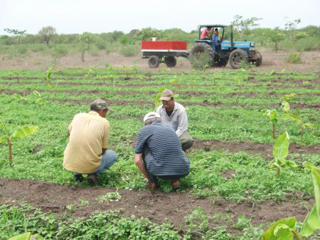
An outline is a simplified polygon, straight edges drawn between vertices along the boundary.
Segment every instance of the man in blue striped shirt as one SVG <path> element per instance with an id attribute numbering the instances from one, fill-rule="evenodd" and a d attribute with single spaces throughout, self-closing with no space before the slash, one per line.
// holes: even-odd
<path id="1" fill-rule="evenodd" d="M 161 123 L 161 118 L 159 114 L 155 112 L 151 112 L 146 114 L 143 120 L 146 125 L 137 133 L 137 141 L 135 149 L 135 163 L 141 172 L 148 180 L 148 185 L 151 190 L 156 190 L 158 186 L 157 177 L 167 179 L 171 179 L 172 188 L 176 189 L 180 187 L 180 178 L 188 175 L 190 168 L 189 169 L 190 161 L 184 154 L 182 150 L 180 141 L 176 133 L 172 128 Z"/>

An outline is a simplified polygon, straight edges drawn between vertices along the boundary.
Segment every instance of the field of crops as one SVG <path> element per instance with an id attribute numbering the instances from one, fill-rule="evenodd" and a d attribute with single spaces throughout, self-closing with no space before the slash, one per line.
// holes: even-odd
<path id="1" fill-rule="evenodd" d="M 318 72 L 301 72 L 275 71 L 259 72 L 252 70 L 222 71 L 196 71 L 176 72 L 163 68 L 157 71 L 142 72 L 133 67 L 116 69 L 110 67 L 106 69 L 81 69 L 37 71 L 22 70 L 0 71 L 0 119 L 10 133 L 23 126 L 38 126 L 36 133 L 24 139 L 15 139 L 12 148 L 13 160 L 10 166 L 8 158 L 8 146 L 5 141 L 0 146 L 0 240 L 25 232 L 37 233 L 46 239 L 101 239 L 107 238 L 116 239 L 165 239 L 258 239 L 273 222 L 283 217 L 296 217 L 298 221 L 297 228 L 301 228 L 304 219 L 314 204 L 314 187 L 311 174 L 303 165 L 305 161 L 320 167 L 320 76 Z M 186 107 L 189 120 L 189 131 L 196 143 L 187 154 L 191 161 L 191 170 L 189 175 L 181 180 L 182 189 L 172 193 L 170 182 L 162 180 L 160 191 L 152 194 L 145 188 L 145 181 L 134 164 L 134 146 L 136 133 L 143 126 L 142 119 L 146 113 L 155 109 L 157 93 L 164 88 L 170 88 L 175 94 L 175 100 Z M 118 154 L 118 161 L 100 177 L 102 187 L 90 188 L 86 182 L 80 184 L 75 182 L 72 175 L 62 168 L 63 152 L 67 142 L 66 129 L 76 113 L 88 111 L 90 103 L 97 98 L 105 98 L 115 112 L 107 115 L 111 127 L 110 148 Z M 273 148 L 277 137 L 287 131 L 290 143 L 287 159 L 292 163 L 277 169 L 268 164 L 274 160 Z M 319 232 L 308 239 L 319 239 Z"/>

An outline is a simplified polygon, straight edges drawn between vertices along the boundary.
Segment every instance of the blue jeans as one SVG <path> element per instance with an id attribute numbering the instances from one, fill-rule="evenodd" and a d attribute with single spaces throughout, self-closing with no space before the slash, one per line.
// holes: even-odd
<path id="1" fill-rule="evenodd" d="M 109 168 L 114 164 L 117 159 L 117 155 L 114 151 L 110 150 L 107 150 L 102 157 L 99 168 L 94 172 L 90 173 L 86 173 L 89 174 L 94 174 L 99 175 Z M 82 175 L 76 172 L 73 172 L 73 173 L 75 176 L 80 175 Z"/>
<path id="2" fill-rule="evenodd" d="M 99 175 L 103 172 L 109 168 L 114 164 L 117 159 L 117 155 L 114 151 L 110 150 L 107 150 L 102 157 L 102 159 L 99 168 L 94 172 L 97 175 Z"/>

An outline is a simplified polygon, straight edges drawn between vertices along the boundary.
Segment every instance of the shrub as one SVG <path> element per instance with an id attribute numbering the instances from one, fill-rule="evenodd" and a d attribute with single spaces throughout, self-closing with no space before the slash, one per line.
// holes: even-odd
<path id="1" fill-rule="evenodd" d="M 125 46 L 121 48 L 121 54 L 126 57 L 130 57 L 135 56 L 139 53 L 139 48 L 136 47 L 138 46 Z"/>
<path id="2" fill-rule="evenodd" d="M 286 60 L 288 64 L 289 63 L 295 64 L 302 63 L 301 55 L 302 54 L 295 51 L 293 52 L 291 52 Z"/>
<path id="3" fill-rule="evenodd" d="M 89 52 L 91 56 L 99 56 L 99 49 L 93 46 L 93 47 L 90 48 Z"/>
<path id="4" fill-rule="evenodd" d="M 45 50 L 45 46 L 42 44 L 36 44 L 32 46 L 31 50 L 34 52 L 41 52 Z"/>
<path id="5" fill-rule="evenodd" d="M 194 69 L 200 70 L 204 70 L 210 67 L 210 63 L 212 60 L 208 54 L 204 53 L 199 53 L 201 54 L 194 55 L 190 55 L 189 58 L 191 64 Z"/>

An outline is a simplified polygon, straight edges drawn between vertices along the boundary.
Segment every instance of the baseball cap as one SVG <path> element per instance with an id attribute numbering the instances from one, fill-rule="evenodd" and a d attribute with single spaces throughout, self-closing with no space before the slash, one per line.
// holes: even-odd
<path id="1" fill-rule="evenodd" d="M 167 89 L 163 91 L 161 95 L 160 100 L 168 101 L 172 98 L 174 97 L 173 92 L 171 90 Z"/>
<path id="2" fill-rule="evenodd" d="M 158 117 L 156 118 L 161 118 L 159 114 L 156 112 L 150 112 L 146 114 L 143 119 L 143 122 L 145 122 L 150 119 L 154 118 Z"/>
<path id="3" fill-rule="evenodd" d="M 91 105 L 91 108 L 99 110 L 102 109 L 106 109 L 112 111 L 113 111 L 112 109 L 108 107 L 108 105 L 106 101 L 101 99 L 96 99 L 98 100 L 93 101 Z"/>

